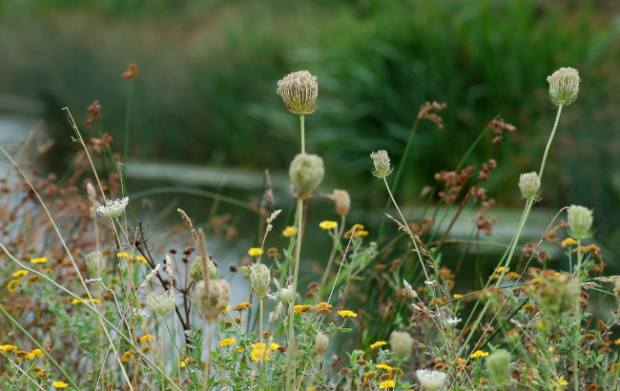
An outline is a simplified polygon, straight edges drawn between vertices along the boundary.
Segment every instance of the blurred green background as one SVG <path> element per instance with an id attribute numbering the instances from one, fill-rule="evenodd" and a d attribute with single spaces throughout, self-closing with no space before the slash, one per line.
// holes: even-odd
<path id="1" fill-rule="evenodd" d="M 516 183 L 520 173 L 537 170 L 556 114 L 548 99 L 546 77 L 561 66 L 578 68 L 582 78 L 579 99 L 565 110 L 545 171 L 541 207 L 558 208 L 575 202 L 595 209 L 597 237 L 613 251 L 620 252 L 620 92 L 620 3 L 613 1 L 438 0 L 434 1 L 385 0 L 311 1 L 245 0 L 234 1 L 146 0 L 0 0 L 0 94 L 42 101 L 47 130 L 57 141 L 47 156 L 51 168 L 68 163 L 79 147 L 70 141 L 71 132 L 61 107 L 69 106 L 88 139 L 98 135 L 94 127 L 88 130 L 83 125 L 87 107 L 96 99 L 102 104 L 103 128 L 114 137 L 115 150 L 121 151 L 129 82 L 119 76 L 133 61 L 140 71 L 133 85 L 131 132 L 131 158 L 220 167 L 241 167 L 284 172 L 299 148 L 298 118 L 286 111 L 276 91 L 276 82 L 289 72 L 304 69 L 318 76 L 321 107 L 306 119 L 308 150 L 323 155 L 327 167 L 326 185 L 351 190 L 358 209 L 377 208 L 385 204 L 384 189 L 369 174 L 372 150 L 387 149 L 394 163 L 407 165 L 397 196 L 404 205 L 423 204 L 417 197 L 424 185 L 433 185 L 433 173 L 454 167 L 488 122 L 498 114 L 517 127 L 517 133 L 505 135 L 502 144 L 492 144 L 491 132 L 467 163 L 479 165 L 493 157 L 499 164 L 486 186 L 502 207 L 523 207 Z M 449 108 L 442 112 L 444 130 L 424 121 L 415 135 L 413 153 L 405 163 L 400 160 L 419 108 L 426 101 L 446 102 Z"/>

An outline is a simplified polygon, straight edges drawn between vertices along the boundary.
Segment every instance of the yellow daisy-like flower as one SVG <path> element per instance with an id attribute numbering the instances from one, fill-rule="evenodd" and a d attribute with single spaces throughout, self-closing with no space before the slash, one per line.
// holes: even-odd
<path id="1" fill-rule="evenodd" d="M 393 368 L 390 366 L 386 364 L 377 364 L 376 367 L 378 369 L 382 369 L 388 371 L 392 370 Z"/>
<path id="2" fill-rule="evenodd" d="M 561 244 L 564 248 L 564 246 L 572 245 L 576 245 L 578 242 L 571 238 L 568 238 L 561 242 Z"/>
<path id="3" fill-rule="evenodd" d="M 319 227 L 325 230 L 338 228 L 337 227 L 338 225 L 338 223 L 334 221 L 326 221 L 328 220 L 321 222 L 319 225 Z"/>
<path id="4" fill-rule="evenodd" d="M 8 345 L 0 345 L 0 352 L 2 352 L 4 354 L 13 352 L 18 350 L 18 346 L 12 345 Z"/>
<path id="5" fill-rule="evenodd" d="M 89 299 L 84 300 L 74 299 L 72 300 L 72 304 L 75 305 L 82 304 L 82 302 L 89 303 L 89 302 L 96 303 L 100 303 L 102 302 L 98 299 L 95 298 L 91 300 Z"/>
<path id="6" fill-rule="evenodd" d="M 285 230 L 282 233 L 283 236 L 288 237 L 289 237 L 297 233 L 297 228 L 292 226 L 287 226 Z"/>
<path id="7" fill-rule="evenodd" d="M 133 259 L 133 256 L 126 252 L 119 252 L 115 255 L 120 258 L 125 258 L 130 260 Z"/>
<path id="8" fill-rule="evenodd" d="M 320 302 L 320 303 L 316 305 L 317 310 L 318 309 L 330 308 L 334 307 L 332 305 L 325 302 Z"/>
<path id="9" fill-rule="evenodd" d="M 453 297 L 453 299 L 460 299 L 464 296 L 461 294 L 455 294 L 451 297 Z"/>
<path id="10" fill-rule="evenodd" d="M 28 361 L 29 361 L 33 360 L 37 358 L 37 355 L 31 352 L 23 356 L 23 360 Z"/>
<path id="11" fill-rule="evenodd" d="M 294 308 L 294 313 L 302 315 L 301 314 L 308 312 L 312 310 L 312 307 L 309 305 L 295 305 Z"/>
<path id="12" fill-rule="evenodd" d="M 36 349 L 32 351 L 31 350 L 31 354 L 33 354 L 37 356 L 38 357 L 43 357 L 44 355 L 43 351 L 40 349 Z"/>
<path id="13" fill-rule="evenodd" d="M 238 305 L 232 308 L 235 311 L 242 311 L 252 307 L 252 304 L 247 302 L 243 302 Z"/>
<path id="14" fill-rule="evenodd" d="M 29 272 L 25 270 L 21 270 L 11 274 L 14 276 L 12 277 L 19 278 L 25 276 L 29 274 Z"/>
<path id="15" fill-rule="evenodd" d="M 558 382 L 552 379 L 550 380 L 551 384 L 559 389 L 560 389 L 564 386 L 566 386 L 570 384 L 563 378 L 565 377 L 559 377 Z"/>
<path id="16" fill-rule="evenodd" d="M 497 273 L 500 273 L 504 271 L 505 268 L 507 273 L 510 269 L 511 268 L 500 267 L 497 269 Z"/>
<path id="17" fill-rule="evenodd" d="M 379 386 L 380 389 L 394 388 L 395 386 L 395 382 L 392 380 L 386 380 L 388 381 L 381 382 Z"/>
<path id="18" fill-rule="evenodd" d="M 341 310 L 337 313 L 342 317 L 357 317 L 357 315 L 355 312 L 348 310 Z"/>
<path id="19" fill-rule="evenodd" d="M 34 258 L 30 260 L 30 263 L 35 264 L 47 263 L 48 261 L 49 260 L 45 257 L 40 257 L 38 258 Z"/>
<path id="20" fill-rule="evenodd" d="M 57 381 L 52 383 L 52 386 L 56 388 L 65 388 L 69 386 L 70 385 L 66 383 L 61 381 Z"/>
<path id="21" fill-rule="evenodd" d="M 355 235 L 356 239 L 358 237 L 367 237 L 369 234 L 369 232 L 365 230 L 358 230 L 360 231 L 356 231 Z"/>
<path id="22" fill-rule="evenodd" d="M 620 338 L 616 340 L 614 342 L 615 345 L 620 345 Z"/>
<path id="23" fill-rule="evenodd" d="M 253 361 L 259 361 L 261 360 L 261 356 L 262 354 L 263 361 L 269 361 L 270 357 L 270 351 L 271 350 L 266 347 L 265 343 L 260 344 L 262 343 L 257 343 L 252 345 L 252 350 L 250 355 L 250 359 Z"/>
<path id="24" fill-rule="evenodd" d="M 262 254 L 263 254 L 263 250 L 261 248 L 257 248 L 253 247 L 248 250 L 248 254 L 251 256 L 258 256 Z"/>
<path id="25" fill-rule="evenodd" d="M 271 343 L 270 348 L 270 349 L 275 350 L 276 350 L 281 346 L 276 343 Z"/>
<path id="26" fill-rule="evenodd" d="M 360 224 L 355 224 L 344 234 L 344 238 L 348 240 L 351 236 L 354 230 L 355 230 L 356 234 L 355 237 L 358 237 L 358 232 L 364 229 L 365 228 L 364 225 Z"/>
<path id="27" fill-rule="evenodd" d="M 219 344 L 222 347 L 230 346 L 234 344 L 237 341 L 233 338 L 227 338 L 225 339 L 220 341 Z"/>
<path id="28" fill-rule="evenodd" d="M 141 262 L 146 263 L 148 263 L 147 259 L 143 256 L 137 256 L 136 259 Z"/>
<path id="29" fill-rule="evenodd" d="M 315 391 L 316 387 L 312 386 L 308 386 L 310 387 L 307 387 L 307 391 Z"/>
<path id="30" fill-rule="evenodd" d="M 385 341 L 378 341 L 370 345 L 370 348 L 373 349 L 377 348 L 378 347 L 383 346 L 387 344 Z"/>
<path id="31" fill-rule="evenodd" d="M 474 359 L 477 358 L 490 356 L 488 352 L 484 352 L 480 350 L 475 351 L 471 356 L 469 357 Z"/>
<path id="32" fill-rule="evenodd" d="M 155 339 L 155 337 L 151 335 L 148 334 L 143 336 L 138 339 L 139 343 L 144 344 L 144 343 L 148 343 Z"/>
<path id="33" fill-rule="evenodd" d="M 20 280 L 16 279 L 13 279 L 15 280 L 11 280 L 7 285 L 7 288 L 10 293 L 14 292 L 21 284 Z"/>
<path id="34" fill-rule="evenodd" d="M 371 371 L 367 373 L 366 373 L 363 378 L 364 382 L 370 381 L 369 380 L 377 377 L 377 373 L 375 371 Z"/>

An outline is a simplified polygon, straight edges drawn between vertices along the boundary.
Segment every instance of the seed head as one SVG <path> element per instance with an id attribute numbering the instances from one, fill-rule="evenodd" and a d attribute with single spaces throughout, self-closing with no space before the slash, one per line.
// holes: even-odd
<path id="1" fill-rule="evenodd" d="M 392 171 L 392 167 L 390 165 L 390 160 L 388 155 L 385 150 L 379 150 L 379 151 L 371 153 L 370 157 L 371 157 L 374 163 L 374 167 L 371 172 L 376 178 L 382 179 L 389 175 Z"/>
<path id="2" fill-rule="evenodd" d="M 163 316 L 164 316 L 173 310 L 175 306 L 175 298 L 174 294 L 170 294 L 164 293 L 160 294 L 154 293 L 150 293 L 146 298 L 147 305 L 155 312 Z"/>
<path id="3" fill-rule="evenodd" d="M 421 385 L 428 391 L 434 391 L 438 390 L 442 387 L 445 382 L 447 375 L 446 373 L 439 371 L 424 369 L 416 371 L 416 376 Z"/>
<path id="4" fill-rule="evenodd" d="M 259 299 L 263 299 L 266 295 L 269 289 L 269 284 L 271 276 L 271 273 L 268 267 L 261 263 L 259 264 L 257 263 L 250 266 L 249 270 L 250 278 L 250 284 L 255 294 Z"/>
<path id="5" fill-rule="evenodd" d="M 404 360 L 411 354 L 413 346 L 413 338 L 407 332 L 397 331 L 393 331 L 390 337 L 390 341 L 391 349 L 395 356 L 400 360 Z"/>
<path id="6" fill-rule="evenodd" d="M 293 290 L 293 286 L 289 285 L 286 287 L 280 287 L 279 282 L 274 277 L 274 282 L 277 288 L 277 292 L 272 295 L 267 295 L 270 299 L 278 301 L 282 303 L 289 303 L 293 301 L 295 296 Z"/>
<path id="7" fill-rule="evenodd" d="M 523 196 L 528 199 L 536 197 L 540 188 L 541 183 L 537 173 L 535 171 L 530 173 L 525 173 L 521 174 L 520 179 L 518 184 L 520 189 Z"/>
<path id="8" fill-rule="evenodd" d="M 326 351 L 328 347 L 329 341 L 329 340 L 328 336 L 320 332 L 318 332 L 315 336 L 315 348 L 317 352 L 319 355 L 323 355 Z"/>
<path id="9" fill-rule="evenodd" d="M 196 256 L 195 261 L 192 263 L 189 274 L 193 281 L 198 282 L 204 280 L 203 263 L 201 256 Z M 207 266 L 209 274 L 209 278 L 214 279 L 218 278 L 218 272 L 217 268 L 213 262 L 207 259 Z"/>
<path id="10" fill-rule="evenodd" d="M 582 206 L 571 205 L 568 209 L 567 214 L 568 214 L 569 234 L 576 239 L 582 239 L 591 237 L 593 234 L 591 228 L 593 221 L 593 217 L 592 215 L 593 211 Z"/>
<path id="11" fill-rule="evenodd" d="M 291 192 L 294 197 L 298 199 L 304 199 L 309 198 L 322 181 L 324 176 L 324 166 L 323 159 L 317 155 L 309 154 L 297 154 L 290 165 L 289 172 L 290 179 L 292 184 L 291 188 Z"/>
<path id="12" fill-rule="evenodd" d="M 486 365 L 489 375 L 497 384 L 502 385 L 507 380 L 510 375 L 511 371 L 511 355 L 507 350 L 503 349 L 499 349 L 491 354 L 486 359 Z"/>
<path id="13" fill-rule="evenodd" d="M 549 93 L 551 102 L 556 106 L 563 105 L 568 105 L 576 100 L 579 90 L 580 77 L 578 71 L 575 69 L 570 67 L 566 68 L 563 67 L 556 71 L 550 76 L 546 77 L 549 84 Z"/>
<path id="14" fill-rule="evenodd" d="M 108 218 L 113 218 L 121 216 L 123 214 L 128 203 L 129 197 L 125 197 L 123 198 L 112 201 L 113 200 L 107 200 L 105 206 L 101 205 L 97 206 L 96 210 L 99 215 Z"/>
<path id="15" fill-rule="evenodd" d="M 197 283 L 192 296 L 195 303 L 208 322 L 214 322 L 217 318 L 225 310 L 229 303 L 230 299 L 230 287 L 228 282 L 222 279 L 215 280 L 210 280 L 207 288 L 204 280 Z"/>
<path id="16" fill-rule="evenodd" d="M 332 194 L 326 195 L 333 201 L 335 205 L 336 213 L 342 216 L 346 216 L 350 210 L 351 204 L 350 195 L 346 190 L 334 189 Z"/>
<path id="17" fill-rule="evenodd" d="M 94 251 L 86 255 L 86 268 L 87 274 L 90 279 L 99 279 L 104 275 L 107 270 L 105 260 L 101 251 Z"/>
<path id="18" fill-rule="evenodd" d="M 281 96 L 286 107 L 290 112 L 299 115 L 304 115 L 313 113 L 318 107 L 316 102 L 318 94 L 318 86 L 317 77 L 312 75 L 307 71 L 298 71 L 287 75 L 282 80 L 278 81 L 277 94 Z"/>

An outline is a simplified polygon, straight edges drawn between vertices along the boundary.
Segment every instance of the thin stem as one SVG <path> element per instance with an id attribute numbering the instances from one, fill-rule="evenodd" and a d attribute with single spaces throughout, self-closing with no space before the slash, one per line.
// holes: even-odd
<path id="1" fill-rule="evenodd" d="M 574 371 L 575 387 L 575 391 L 579 391 L 578 368 L 578 356 L 580 345 L 581 328 L 580 307 L 580 296 L 579 294 L 575 307 L 575 321 L 574 342 L 575 346 L 574 351 Z M 579 283 L 580 289 L 579 291 L 581 292 L 581 282 L 580 271 L 582 259 L 581 238 L 577 239 L 578 254 L 577 265 L 575 271 L 575 275 Z"/>
<path id="2" fill-rule="evenodd" d="M 323 275 L 320 286 L 321 291 L 323 291 L 333 262 L 334 260 L 337 249 L 336 242 L 332 248 L 329 260 Z M 346 216 L 342 216 L 341 219 L 340 229 L 338 230 L 337 237 L 337 242 L 339 243 L 344 231 L 346 219 Z"/>
<path id="3" fill-rule="evenodd" d="M 556 117 L 553 129 L 549 139 L 547 143 L 540 170 L 539 175 L 539 180 L 542 180 L 543 172 L 545 167 L 546 161 L 550 148 L 559 120 L 562 110 L 563 106 L 561 103 L 558 107 L 558 111 Z"/>
<path id="4" fill-rule="evenodd" d="M 207 349 L 207 355 L 205 361 L 204 371 L 203 386 L 203 391 L 207 390 L 208 383 L 210 372 L 210 362 L 211 350 L 212 328 L 212 322 L 209 322 L 208 325 Z"/>
<path id="5" fill-rule="evenodd" d="M 124 149 L 123 158 L 125 166 L 123 168 L 123 177 L 127 178 L 126 177 L 126 167 L 128 159 L 129 152 L 130 126 L 131 100 L 132 96 L 132 92 L 133 80 L 130 80 L 129 83 L 128 97 L 126 115 L 125 129 L 124 140 Z M 123 193 L 127 194 L 125 186 L 124 188 L 125 192 Z"/>
<path id="6" fill-rule="evenodd" d="M 165 339 L 166 333 L 162 329 L 160 341 L 162 344 L 162 369 L 165 374 L 166 370 L 166 348 Z M 162 377 L 162 391 L 165 391 L 165 377 Z M 162 316 L 162 317 L 165 324 L 165 316 Z"/>
<path id="7" fill-rule="evenodd" d="M 293 380 L 292 357 L 294 346 L 294 308 L 297 291 L 298 283 L 299 268 L 302 239 L 303 202 L 303 199 L 297 199 L 297 233 L 298 237 L 294 262 L 293 295 L 293 300 L 291 304 L 289 323 L 289 342 L 288 340 L 289 361 L 292 366 L 288 368 L 287 379 L 287 390 L 290 391 L 291 385 L 291 380 Z"/>
<path id="8" fill-rule="evenodd" d="M 263 298 L 259 298 L 259 322 L 260 344 L 260 357 L 259 380 L 259 390 L 262 391 L 264 388 L 264 358 L 265 352 L 268 347 L 263 345 L 264 341 L 263 328 Z"/>
<path id="9" fill-rule="evenodd" d="M 304 115 L 300 115 L 300 119 L 301 137 L 301 153 L 304 154 L 305 152 L 305 117 Z"/>

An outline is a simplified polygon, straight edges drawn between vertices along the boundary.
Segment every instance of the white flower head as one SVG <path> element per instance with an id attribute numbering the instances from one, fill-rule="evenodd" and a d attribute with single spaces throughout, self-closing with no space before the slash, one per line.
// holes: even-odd
<path id="1" fill-rule="evenodd" d="M 121 216 L 124 212 L 129 200 L 128 196 L 123 198 L 112 201 L 113 200 L 107 200 L 105 206 L 100 204 L 97 206 L 96 210 L 99 215 L 106 218 L 113 218 Z"/>
<path id="2" fill-rule="evenodd" d="M 461 322 L 462 320 L 461 318 L 455 317 L 450 317 L 450 316 L 446 318 L 446 322 L 447 324 L 452 326 L 457 324 Z"/>
<path id="3" fill-rule="evenodd" d="M 447 375 L 446 373 L 439 371 L 423 369 L 416 371 L 416 376 L 421 385 L 428 391 L 435 391 L 440 389 L 444 385 Z"/>
<path id="4" fill-rule="evenodd" d="M 277 288 L 276 294 L 266 294 L 270 299 L 275 300 L 279 302 L 288 303 L 292 302 L 294 298 L 293 286 L 289 285 L 283 288 L 279 285 L 278 281 L 274 277 L 274 282 Z"/>
<path id="5" fill-rule="evenodd" d="M 164 316 L 170 312 L 174 309 L 176 300 L 174 294 L 169 294 L 165 293 L 159 294 L 155 293 L 151 293 L 146 296 L 147 305 L 155 312 L 163 316 Z"/>
<path id="6" fill-rule="evenodd" d="M 436 282 L 433 280 L 425 280 L 425 285 L 431 287 L 429 286 L 434 286 Z"/>

